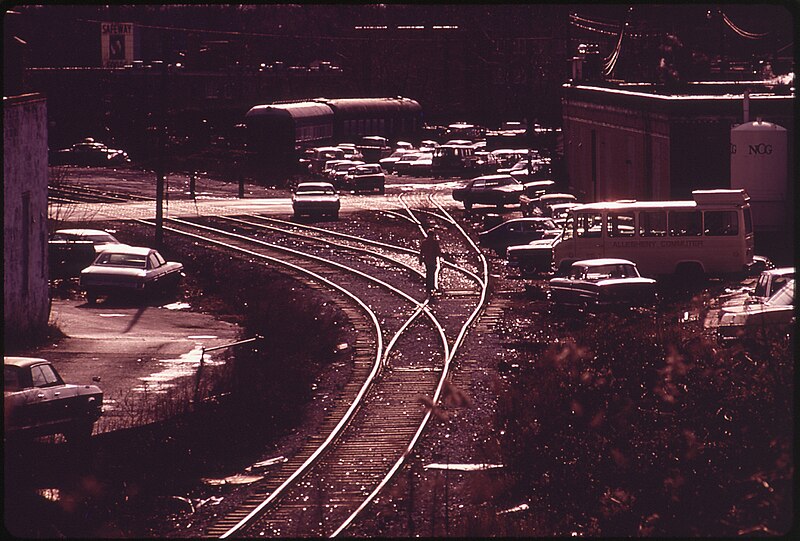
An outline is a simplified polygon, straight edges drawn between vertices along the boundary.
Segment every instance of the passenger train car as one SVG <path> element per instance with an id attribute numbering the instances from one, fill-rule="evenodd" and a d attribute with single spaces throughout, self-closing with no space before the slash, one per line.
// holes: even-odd
<path id="1" fill-rule="evenodd" d="M 306 148 L 343 142 L 358 142 L 363 136 L 382 136 L 392 140 L 411 138 L 418 134 L 422 126 L 422 108 L 415 100 L 398 97 L 394 98 L 354 98 L 332 99 L 321 98 L 305 101 L 254 106 L 245 115 L 247 147 L 254 166 L 260 170 L 279 171 L 289 171 L 296 165 L 299 154 Z"/>

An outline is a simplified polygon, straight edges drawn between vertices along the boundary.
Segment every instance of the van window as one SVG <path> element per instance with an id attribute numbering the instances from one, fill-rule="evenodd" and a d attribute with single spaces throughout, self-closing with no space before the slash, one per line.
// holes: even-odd
<path id="1" fill-rule="evenodd" d="M 602 213 L 590 213 L 579 213 L 576 217 L 576 236 L 582 238 L 598 238 L 602 236 Z"/>
<path id="2" fill-rule="evenodd" d="M 663 211 L 643 211 L 639 213 L 639 235 L 643 237 L 661 237 L 666 236 L 666 227 L 667 223 L 666 218 L 666 213 Z"/>
<path id="3" fill-rule="evenodd" d="M 706 211 L 704 214 L 704 234 L 708 236 L 738 236 L 738 216 L 736 211 Z"/>
<path id="4" fill-rule="evenodd" d="M 700 236 L 702 233 L 702 213 L 699 211 L 669 211 L 669 232 L 670 236 Z"/>
<path id="5" fill-rule="evenodd" d="M 750 207 L 748 207 L 743 209 L 743 213 L 745 228 L 745 234 L 749 234 L 753 232 L 753 227 L 752 222 L 751 211 Z"/>
<path id="6" fill-rule="evenodd" d="M 571 240 L 574 235 L 574 215 L 570 212 L 565 222 L 562 235 L 562 240 Z"/>
<path id="7" fill-rule="evenodd" d="M 607 235 L 610 237 L 630 237 L 634 236 L 635 230 L 635 218 L 633 212 L 618 213 L 614 212 L 610 212 L 607 217 Z"/>

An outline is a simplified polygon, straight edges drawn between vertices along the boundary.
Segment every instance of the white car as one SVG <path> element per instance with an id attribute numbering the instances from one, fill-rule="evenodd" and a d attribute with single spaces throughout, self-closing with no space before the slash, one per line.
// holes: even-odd
<path id="1" fill-rule="evenodd" d="M 305 215 L 312 216 L 330 215 L 334 219 L 338 219 L 338 214 L 340 207 L 340 200 L 338 194 L 332 183 L 326 182 L 304 182 L 298 184 L 292 197 L 292 205 L 295 218 Z"/>
<path id="2" fill-rule="evenodd" d="M 739 338 L 759 329 L 787 329 L 794 325 L 795 320 L 794 305 L 795 282 L 793 278 L 766 301 L 750 304 L 745 304 L 737 306 L 723 307 L 720 313 L 717 331 L 722 339 L 730 339 Z"/>
<path id="3" fill-rule="evenodd" d="M 111 295 L 130 292 L 140 295 L 174 292 L 183 276 L 183 265 L 178 262 L 167 262 L 155 248 L 119 245 L 100 253 L 91 265 L 81 271 L 80 278 L 80 289 L 85 291 L 89 304 L 94 304 L 100 295 Z"/>

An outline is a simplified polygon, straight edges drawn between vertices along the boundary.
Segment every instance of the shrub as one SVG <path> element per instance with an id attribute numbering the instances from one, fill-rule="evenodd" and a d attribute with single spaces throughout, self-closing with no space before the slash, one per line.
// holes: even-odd
<path id="1" fill-rule="evenodd" d="M 793 341 L 784 337 L 745 351 L 741 345 L 725 348 L 699 335 L 682 341 L 683 331 L 675 325 L 643 319 L 632 321 L 615 316 L 595 319 L 575 333 L 575 341 L 554 346 L 538 357 L 500 399 L 499 422 L 504 431 L 503 456 L 516 481 L 517 497 L 538 500 L 561 518 L 563 533 L 578 529 L 585 534 L 614 535 L 735 535 L 747 531 L 783 532 L 791 525 L 791 460 Z"/>

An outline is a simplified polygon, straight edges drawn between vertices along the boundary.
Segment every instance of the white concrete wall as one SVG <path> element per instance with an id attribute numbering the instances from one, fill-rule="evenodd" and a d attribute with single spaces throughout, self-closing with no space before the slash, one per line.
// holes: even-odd
<path id="1" fill-rule="evenodd" d="M 22 96 L 4 97 L 4 158 L 4 334 L 7 341 L 15 342 L 30 334 L 43 331 L 47 326 L 50 310 L 47 258 L 47 195 L 48 173 L 47 124 L 46 100 L 39 94 L 27 94 Z"/>

